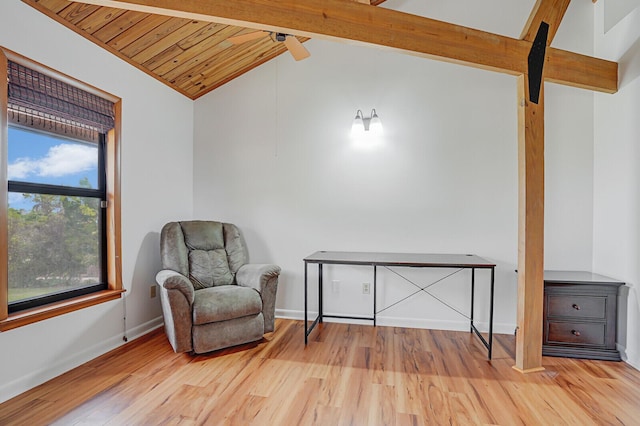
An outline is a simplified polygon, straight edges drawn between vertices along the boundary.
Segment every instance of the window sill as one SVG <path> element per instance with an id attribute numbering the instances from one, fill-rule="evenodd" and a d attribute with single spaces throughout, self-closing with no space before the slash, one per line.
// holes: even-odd
<path id="1" fill-rule="evenodd" d="M 0 331 L 6 331 L 57 316 L 120 298 L 125 290 L 105 290 L 102 291 L 59 302 L 53 303 L 43 306 L 14 313 L 10 314 L 6 319 L 0 321 Z"/>

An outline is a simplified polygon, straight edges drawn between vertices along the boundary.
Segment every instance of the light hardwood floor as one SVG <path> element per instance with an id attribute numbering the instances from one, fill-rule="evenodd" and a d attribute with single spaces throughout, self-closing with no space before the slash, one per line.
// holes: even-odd
<path id="1" fill-rule="evenodd" d="M 325 324 L 312 334 L 309 344 L 305 349 L 302 322 L 278 319 L 275 331 L 258 343 L 204 355 L 174 354 L 160 329 L 155 331 L 0 405 L 0 425 L 158 425 L 162 424 L 249 425 L 385 425 L 458 424 L 541 425 L 640 424 L 640 372 L 623 363 L 543 357 L 544 372 L 524 375 L 513 369 L 515 341 L 513 336 L 496 335 L 493 360 L 488 362 L 484 348 L 471 333 L 338 324 Z"/>

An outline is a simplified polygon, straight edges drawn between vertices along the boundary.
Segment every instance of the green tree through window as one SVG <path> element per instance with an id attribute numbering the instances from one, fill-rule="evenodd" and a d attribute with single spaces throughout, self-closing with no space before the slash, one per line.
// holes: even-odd
<path id="1" fill-rule="evenodd" d="M 104 234 L 101 201 L 105 199 L 104 191 L 100 189 L 102 169 L 99 144 L 65 139 L 52 135 L 10 127 L 9 138 L 9 158 L 8 261 L 8 299 L 11 310 L 18 310 L 67 297 L 73 294 L 104 287 L 105 280 L 102 253 Z"/>

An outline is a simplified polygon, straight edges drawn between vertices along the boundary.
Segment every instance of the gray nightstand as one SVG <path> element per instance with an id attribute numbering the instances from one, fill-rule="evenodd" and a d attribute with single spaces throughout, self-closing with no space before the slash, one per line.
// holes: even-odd
<path id="1" fill-rule="evenodd" d="M 621 357 L 616 347 L 617 297 L 619 288 L 626 283 L 600 275 L 582 271 L 544 271 L 543 354 L 543 355 L 620 361 Z"/>

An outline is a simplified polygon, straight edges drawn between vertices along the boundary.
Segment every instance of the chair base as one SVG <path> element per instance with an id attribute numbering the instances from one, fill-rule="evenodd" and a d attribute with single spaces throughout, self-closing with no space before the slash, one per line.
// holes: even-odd
<path id="1" fill-rule="evenodd" d="M 230 320 L 193 326 L 192 336 L 193 342 L 193 351 L 196 353 L 202 353 L 209 352 L 228 347 L 256 341 L 262 339 L 264 332 L 264 318 L 262 313 L 259 314 L 237 318 Z"/>

